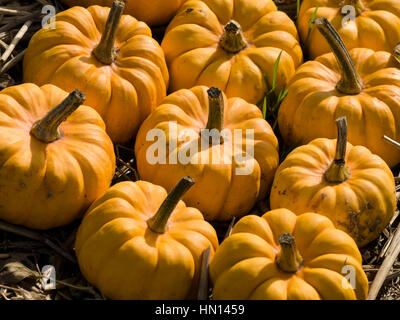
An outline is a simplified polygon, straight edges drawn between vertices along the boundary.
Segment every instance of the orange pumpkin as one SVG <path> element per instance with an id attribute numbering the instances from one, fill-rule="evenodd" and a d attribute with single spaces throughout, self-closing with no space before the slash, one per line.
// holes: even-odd
<path id="1" fill-rule="evenodd" d="M 173 16 L 185 0 L 153 0 L 149 1 L 143 0 L 125 0 L 126 6 L 125 13 L 130 15 L 141 21 L 143 21 L 152 26 L 159 26 L 168 23 Z M 64 3 L 70 6 L 79 6 L 88 7 L 92 5 L 111 6 L 114 0 L 60 0 Z"/>
<path id="2" fill-rule="evenodd" d="M 162 187 L 143 181 L 118 183 L 112 187 L 90 207 L 79 228 L 76 239 L 75 248 L 81 270 L 86 279 L 95 286 L 107 297 L 113 299 L 177 299 L 194 298 L 197 291 L 203 251 L 211 246 L 211 259 L 218 246 L 218 241 L 216 233 L 212 226 L 204 220 L 201 212 L 194 208 L 187 207 L 180 199 L 193 183 L 192 178 L 186 177 L 180 181 L 168 196 Z"/>
<path id="3" fill-rule="evenodd" d="M 241 218 L 234 227 L 230 236 L 224 240 L 218 249 L 210 265 L 210 276 L 214 285 L 213 292 L 213 299 L 218 300 L 318 300 L 345 300 L 366 299 L 368 288 L 368 280 L 362 268 L 361 254 L 352 238 L 342 231 L 336 229 L 328 218 L 314 213 L 305 213 L 298 216 L 286 209 L 277 209 L 266 213 L 262 217 L 251 215 Z"/>
<path id="4" fill-rule="evenodd" d="M 97 110 L 104 119 L 108 133 L 115 143 L 125 143 L 134 137 L 141 123 L 165 96 L 168 83 L 168 73 L 162 49 L 151 36 L 151 32 L 147 25 L 128 15 L 121 16 L 124 5 L 121 1 L 115 1 L 112 10 L 95 5 L 89 8 L 77 7 L 61 12 L 56 15 L 55 29 L 41 29 L 32 37 L 24 58 L 24 81 L 39 84 L 52 83 L 67 91 L 77 88 L 87 95 L 87 104 Z"/>
<path id="5" fill-rule="evenodd" d="M 279 128 L 285 142 L 290 145 L 300 145 L 305 144 L 318 137 L 332 138 L 336 137 L 335 119 L 346 115 L 349 125 L 348 140 L 354 145 L 363 145 L 386 161 L 391 168 L 400 162 L 400 151 L 390 144 L 382 141 L 384 135 L 388 136 L 395 140 L 400 138 L 400 64 L 390 53 L 361 48 L 355 49 L 348 52 L 341 39 L 331 24 L 325 19 L 316 19 L 317 28 L 328 40 L 333 52 L 319 57 L 313 61 L 308 61 L 299 68 L 289 84 L 289 92 L 280 107 L 278 115 Z"/>
<path id="6" fill-rule="evenodd" d="M 366 148 L 362 146 L 354 146 L 346 142 L 347 130 L 345 118 L 341 118 L 337 120 L 338 130 L 338 139 L 334 140 L 322 138 L 316 139 L 306 145 L 297 148 L 291 152 L 278 168 L 274 180 L 270 196 L 270 204 L 272 209 L 284 207 L 289 209 L 298 214 L 312 211 L 329 217 L 337 227 L 351 235 L 360 247 L 377 238 L 389 222 L 393 215 L 396 208 L 395 184 L 393 174 L 385 162 L 378 156 L 373 154 Z"/>
<path id="7" fill-rule="evenodd" d="M 394 46 L 400 42 L 400 2 L 396 0 L 303 0 L 300 9 L 298 20 L 298 24 L 299 32 L 303 42 L 306 42 L 307 49 L 311 58 L 315 58 L 330 51 L 329 43 L 324 39 L 318 31 L 313 28 L 309 34 L 310 21 L 314 14 L 316 18 L 324 17 L 328 19 L 339 33 L 348 49 L 359 48 L 367 48 L 377 51 L 383 51 L 392 52 Z"/>
<path id="8" fill-rule="evenodd" d="M 23 84 L 0 91 L 0 218 L 12 223 L 38 229 L 47 229 L 65 225 L 80 217 L 93 201 L 106 191 L 109 186 L 115 170 L 115 159 L 113 145 L 105 130 L 104 122 L 94 109 L 80 104 L 84 101 L 84 95 L 76 90 L 67 97 L 66 92 L 52 85 L 37 86 L 33 84 Z"/>
<path id="9" fill-rule="evenodd" d="M 207 220 L 229 220 L 234 216 L 241 216 L 248 213 L 257 200 L 263 199 L 269 190 L 274 174 L 279 162 L 278 141 L 268 123 L 263 119 L 262 114 L 257 106 L 250 104 L 239 98 L 228 99 L 219 89 L 198 86 L 189 90 L 183 89 L 168 96 L 144 122 L 138 133 L 135 146 L 135 152 L 139 174 L 141 178 L 171 190 L 180 178 L 185 175 L 190 175 L 196 180 L 196 184 L 183 198 L 188 205 L 198 208 L 205 216 Z M 216 132 L 218 134 L 210 134 L 211 138 L 206 134 Z"/>
<path id="10" fill-rule="evenodd" d="M 276 81 L 277 88 L 284 88 L 294 73 L 295 68 L 301 64 L 303 58 L 295 24 L 284 12 L 278 11 L 272 0 L 261 1 L 257 0 L 209 0 L 205 1 L 195 0 L 186 1 L 168 27 L 162 43 L 162 47 L 165 53 L 171 77 L 170 90 L 174 91 L 184 88 L 190 88 L 197 85 L 213 86 L 223 89 L 228 97 L 241 97 L 250 103 L 257 104 L 263 97 L 268 88 L 265 78 L 270 86 L 273 82 L 273 69 L 281 52 Z"/>

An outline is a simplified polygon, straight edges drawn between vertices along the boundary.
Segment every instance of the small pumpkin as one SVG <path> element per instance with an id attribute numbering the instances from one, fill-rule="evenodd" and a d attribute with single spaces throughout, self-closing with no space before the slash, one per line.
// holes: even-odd
<path id="1" fill-rule="evenodd" d="M 211 259 L 218 246 L 218 241 L 216 233 L 212 226 L 204 220 L 200 211 L 194 208 L 188 207 L 179 199 L 195 182 L 189 177 L 184 177 L 168 196 L 164 188 L 144 181 L 118 183 L 112 187 L 89 208 L 78 230 L 75 247 L 80 269 L 88 281 L 95 286 L 109 299 L 177 299 L 194 298 L 197 289 L 202 256 L 205 249 L 211 247 Z"/>
<path id="2" fill-rule="evenodd" d="M 264 199 L 271 185 L 274 173 L 279 163 L 278 142 L 270 125 L 264 120 L 258 107 L 238 98 L 227 99 L 224 93 L 214 87 L 197 86 L 189 90 L 184 88 L 168 96 L 143 123 L 137 136 L 135 150 L 138 170 L 141 178 L 171 190 L 181 176 L 190 175 L 198 182 L 183 198 L 188 205 L 198 208 L 204 215 L 206 219 L 224 221 L 231 220 L 233 216 L 240 216 L 248 213 L 257 200 Z"/>
<path id="3" fill-rule="evenodd" d="M 367 48 L 377 51 L 383 51 L 392 52 L 394 46 L 400 42 L 400 2 L 397 0 L 344 0 L 337 1 L 319 0 L 303 0 L 299 12 L 298 25 L 299 31 L 302 41 L 306 44 L 309 56 L 313 59 L 323 54 L 330 52 L 330 48 L 329 44 L 321 35 L 318 31 L 313 29 L 309 34 L 309 29 L 311 18 L 315 15 L 316 18 L 324 17 L 328 19 L 339 33 L 348 49 L 359 48 Z"/>
<path id="4" fill-rule="evenodd" d="M 35 33 L 30 42 L 24 58 L 24 82 L 32 82 L 40 85 L 51 83 L 67 91 L 71 91 L 76 88 L 83 92 L 87 95 L 86 103 L 97 110 L 104 119 L 108 133 L 115 143 L 125 143 L 134 137 L 141 123 L 165 96 L 169 78 L 164 56 L 161 48 L 153 38 L 149 27 L 145 24 L 128 15 L 121 16 L 124 6 L 123 2 L 115 1 L 111 9 L 98 6 L 93 6 L 86 9 L 82 7 L 75 7 L 57 14 L 54 29 L 42 29 Z"/>
<path id="5" fill-rule="evenodd" d="M 336 137 L 334 120 L 345 115 L 349 123 L 348 140 L 355 145 L 363 145 L 386 161 L 391 168 L 400 162 L 400 151 L 388 143 L 382 142 L 382 136 L 386 135 L 394 139 L 400 139 L 400 64 L 391 54 L 383 51 L 375 52 L 369 49 L 361 48 L 354 49 L 348 52 L 340 37 L 331 24 L 324 18 L 315 20 L 316 27 L 327 39 L 332 48 L 333 53 L 324 55 L 313 61 L 308 61 L 297 70 L 289 85 L 289 92 L 280 107 L 278 114 L 278 122 L 280 131 L 285 142 L 290 145 L 300 145 L 305 144 L 318 137 L 332 138 Z"/>
<path id="6" fill-rule="evenodd" d="M 159 26 L 167 24 L 185 0 L 153 0 L 149 1 L 143 0 L 125 0 L 126 6 L 125 13 L 130 15 L 141 21 L 143 21 L 152 26 Z M 88 7 L 92 5 L 111 6 L 113 2 L 113 0 L 65 0 L 60 0 L 64 3 L 70 6 L 79 6 Z"/>
<path id="7" fill-rule="evenodd" d="M 361 247 L 378 237 L 393 216 L 396 206 L 395 184 L 392 172 L 383 160 L 378 156 L 373 154 L 366 148 L 362 146 L 354 146 L 346 142 L 347 132 L 346 121 L 344 117 L 337 119 L 338 133 L 338 140 L 320 138 L 293 150 L 281 164 L 276 172 L 270 196 L 270 204 L 272 209 L 283 207 L 287 208 L 298 214 L 310 211 L 325 215 L 331 219 L 336 227 L 350 234 Z"/>
<path id="8" fill-rule="evenodd" d="M 104 122 L 95 110 L 87 106 L 83 106 L 84 95 L 78 91 L 73 91 L 70 95 L 53 85 L 45 85 L 41 87 L 29 83 L 3 89 L 0 93 L 0 218 L 11 223 L 37 229 L 47 229 L 65 225 L 80 217 L 93 201 L 99 197 L 109 186 L 115 170 L 115 156 L 112 142 L 105 132 Z"/>
<path id="9" fill-rule="evenodd" d="M 234 227 L 230 236 L 224 240 L 216 252 L 210 266 L 210 275 L 213 285 L 213 300 L 326 300 L 366 300 L 368 289 L 368 280 L 362 268 L 362 260 L 361 255 L 353 239 L 344 232 L 335 228 L 331 221 L 324 216 L 313 213 L 305 213 L 297 216 L 287 209 L 276 209 L 266 213 L 261 217 L 254 215 L 248 215 L 239 220 Z"/>
<path id="10" fill-rule="evenodd" d="M 185 2 L 177 14 L 168 26 L 162 43 L 171 76 L 170 87 L 171 92 L 184 88 L 190 88 L 197 85 L 213 86 L 223 89 L 228 97 L 241 97 L 250 103 L 258 104 L 267 90 L 266 78 L 269 85 L 273 84 L 273 69 L 280 55 L 280 60 L 276 80 L 277 88 L 284 88 L 292 76 L 296 67 L 302 63 L 302 51 L 298 41 L 297 29 L 293 22 L 284 12 L 278 11 L 272 0 L 261 1 L 257 0 L 209 0 L 205 1 L 191 0 Z"/>

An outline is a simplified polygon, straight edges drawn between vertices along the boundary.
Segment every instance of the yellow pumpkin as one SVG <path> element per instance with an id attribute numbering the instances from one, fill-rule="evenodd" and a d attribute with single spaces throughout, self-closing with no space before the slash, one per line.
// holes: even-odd
<path id="1" fill-rule="evenodd" d="M 277 88 L 284 88 L 296 69 L 302 62 L 302 51 L 298 41 L 297 29 L 293 22 L 284 12 L 278 11 L 272 0 L 261 1 L 257 0 L 190 0 L 185 2 L 168 27 L 162 43 L 171 76 L 170 90 L 174 91 L 184 88 L 190 88 L 197 85 L 213 86 L 223 89 L 228 97 L 240 97 L 251 103 L 257 104 L 263 97 L 267 89 L 265 78 L 271 87 L 273 80 L 273 69 L 281 52 L 276 80 Z"/>
<path id="2" fill-rule="evenodd" d="M 348 52 L 333 26 L 325 19 L 316 19 L 317 27 L 330 43 L 333 52 L 319 57 L 315 60 L 306 62 L 296 72 L 289 85 L 289 92 L 279 108 L 278 121 L 280 131 L 285 142 L 290 145 L 294 144 L 301 145 L 320 137 L 335 138 L 335 129 L 334 120 L 345 115 L 349 123 L 349 142 L 355 145 L 363 145 L 384 159 L 391 168 L 400 162 L 400 151 L 390 144 L 381 141 L 384 135 L 400 140 L 400 63 L 389 53 L 362 48 L 354 49 Z"/>
<path id="3" fill-rule="evenodd" d="M 395 184 L 392 172 L 383 160 L 378 156 L 373 154 L 366 148 L 362 146 L 354 146 L 346 142 L 347 131 L 345 117 L 337 120 L 338 128 L 338 140 L 320 138 L 293 150 L 281 164 L 276 172 L 270 196 L 270 204 L 272 209 L 284 207 L 289 209 L 298 214 L 310 211 L 325 215 L 331 219 L 336 227 L 350 234 L 361 247 L 378 237 L 393 216 L 396 206 Z"/>
<path id="4" fill-rule="evenodd" d="M 300 35 L 307 48 L 310 57 L 313 59 L 323 54 L 330 52 L 329 43 L 322 37 L 318 31 L 313 28 L 309 34 L 310 21 L 314 14 L 316 18 L 324 17 L 328 19 L 339 33 L 348 49 L 359 48 L 367 48 L 377 51 L 383 51 L 392 52 L 394 46 L 400 42 L 400 2 L 397 0 L 303 0 L 300 9 L 298 20 L 298 26 Z"/>
<path id="5" fill-rule="evenodd" d="M 0 218 L 11 223 L 38 229 L 47 229 L 65 225 L 80 217 L 93 201 L 106 191 L 110 184 L 115 171 L 115 159 L 113 145 L 105 130 L 104 122 L 95 110 L 86 106 L 80 106 L 84 100 L 84 95 L 76 90 L 68 96 L 66 92 L 52 85 L 37 86 L 33 84 L 23 84 L 5 89 L 0 92 Z"/>
<path id="6" fill-rule="evenodd" d="M 144 181 L 118 183 L 112 187 L 89 208 L 78 230 L 75 247 L 79 265 L 83 274 L 89 282 L 98 288 L 107 297 L 113 299 L 177 299 L 194 298 L 198 285 L 202 256 L 205 249 L 211 246 L 211 259 L 218 246 L 218 241 L 216 233 L 212 226 L 204 220 L 201 212 L 194 208 L 187 207 L 180 199 L 193 183 L 193 178 L 183 178 L 168 196 L 164 188 Z"/>
<path id="7" fill-rule="evenodd" d="M 131 15 L 137 19 L 143 21 L 152 26 L 159 26 L 168 23 L 173 16 L 185 0 L 153 0 L 149 1 L 143 0 L 125 0 L 126 6 L 125 13 Z M 111 6 L 114 0 L 60 0 L 64 3 L 70 6 L 79 6 L 88 7 L 92 5 Z"/>
<path id="8" fill-rule="evenodd" d="M 246 216 L 237 222 L 228 238 L 224 240 L 216 252 L 213 260 L 210 265 L 210 275 L 213 285 L 213 299 L 218 300 L 329 300 L 343 300 L 366 299 L 368 288 L 368 280 L 362 268 L 362 260 L 361 255 L 353 239 L 344 232 L 336 229 L 328 218 L 314 213 L 305 213 L 298 216 L 286 209 L 276 209 L 266 213 L 261 217 L 253 215 Z"/>
<path id="9" fill-rule="evenodd" d="M 168 73 L 162 49 L 152 37 L 149 27 L 145 24 L 128 15 L 121 16 L 124 5 L 121 1 L 116 1 L 111 9 L 98 6 L 93 6 L 86 9 L 82 7 L 75 7 L 57 14 L 54 29 L 41 29 L 32 37 L 24 58 L 24 82 L 32 82 L 40 85 L 51 83 L 67 91 L 77 88 L 87 95 L 87 104 L 97 110 L 103 118 L 106 124 L 107 131 L 113 141 L 117 143 L 125 143 L 134 137 L 141 123 L 165 96 L 168 83 Z"/>
<path id="10" fill-rule="evenodd" d="M 191 89 L 182 89 L 166 97 L 160 106 L 145 120 L 138 133 L 135 146 L 135 154 L 139 173 L 142 179 L 162 186 L 170 191 L 182 176 L 189 175 L 196 179 L 196 184 L 183 198 L 188 205 L 198 208 L 208 220 L 228 221 L 234 216 L 241 216 L 248 213 L 257 200 L 264 199 L 271 185 L 274 173 L 279 163 L 278 142 L 270 126 L 263 118 L 257 106 L 250 104 L 239 98 L 228 99 L 219 89 L 198 86 Z M 216 131 L 217 135 L 210 134 Z"/>

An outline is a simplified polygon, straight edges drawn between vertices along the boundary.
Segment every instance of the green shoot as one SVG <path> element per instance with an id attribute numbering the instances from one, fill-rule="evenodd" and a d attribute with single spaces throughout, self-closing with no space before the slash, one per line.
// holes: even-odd
<path id="1" fill-rule="evenodd" d="M 309 37 L 310 36 L 313 25 L 313 21 L 315 20 L 319 6 L 317 5 L 313 13 L 309 23 L 308 33 L 306 39 L 304 43 L 307 44 Z"/>
<path id="2" fill-rule="evenodd" d="M 273 130 L 275 130 L 277 123 L 277 116 L 279 107 L 283 100 L 288 94 L 288 89 L 285 90 L 281 88 L 278 94 L 276 94 L 276 88 L 278 68 L 283 51 L 281 51 L 276 60 L 274 66 L 273 71 L 272 84 L 270 85 L 266 76 L 264 74 L 264 78 L 267 86 L 267 91 L 262 101 L 259 105 L 262 103 L 262 110 L 263 118 L 267 120 L 271 121 Z"/>
<path id="3" fill-rule="evenodd" d="M 267 97 L 265 94 L 263 101 L 263 105 L 262 110 L 263 118 L 266 119 L 267 105 Z"/>
<path id="4" fill-rule="evenodd" d="M 283 51 L 283 49 L 278 56 L 278 57 L 274 64 L 273 74 L 272 87 L 270 91 L 275 91 L 276 87 L 276 78 L 279 65 L 280 61 Z"/>
<path id="5" fill-rule="evenodd" d="M 301 0 L 297 0 L 296 13 L 296 21 L 298 19 L 300 8 Z"/>

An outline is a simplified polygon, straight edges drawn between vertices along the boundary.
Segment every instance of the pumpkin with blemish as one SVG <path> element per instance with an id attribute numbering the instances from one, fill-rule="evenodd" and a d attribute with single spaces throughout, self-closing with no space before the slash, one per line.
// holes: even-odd
<path id="1" fill-rule="evenodd" d="M 45 85 L 41 87 L 29 83 L 3 89 L 0 93 L 0 218 L 11 223 L 37 229 L 47 229 L 66 225 L 81 217 L 90 204 L 106 191 L 110 184 L 115 171 L 115 158 L 113 145 L 105 130 L 105 125 L 99 114 L 94 109 L 83 105 L 84 95 L 76 90 L 69 95 L 64 91 L 52 85 Z"/>
<path id="2" fill-rule="evenodd" d="M 347 131 L 345 118 L 339 118 L 337 122 L 338 130 L 338 139 L 318 138 L 308 144 L 294 149 L 280 165 L 275 176 L 270 196 L 270 204 L 272 209 L 284 207 L 289 209 L 298 214 L 306 212 L 315 212 L 329 217 L 337 228 L 346 232 L 353 237 L 357 244 L 361 247 L 378 237 L 390 221 L 396 209 L 396 199 L 394 178 L 389 166 L 378 156 L 373 154 L 366 148 L 362 146 L 354 146 L 346 141 Z"/>

